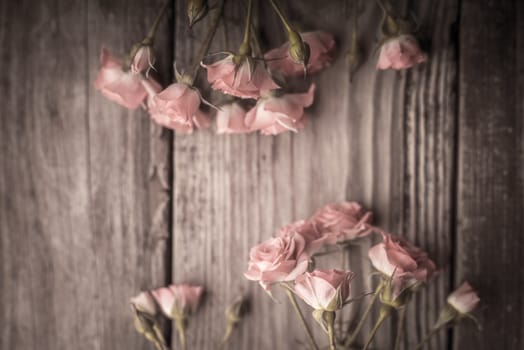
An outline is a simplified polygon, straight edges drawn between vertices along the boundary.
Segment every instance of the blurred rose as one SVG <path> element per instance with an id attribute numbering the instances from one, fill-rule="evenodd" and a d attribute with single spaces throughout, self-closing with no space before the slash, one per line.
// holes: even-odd
<path id="1" fill-rule="evenodd" d="M 192 133 L 194 128 L 205 128 L 209 126 L 209 121 L 205 113 L 199 110 L 201 99 L 200 94 L 197 89 L 191 87 L 184 83 L 173 83 L 163 90 L 159 92 L 153 85 L 148 82 L 144 82 L 144 85 L 147 90 L 149 96 L 148 101 L 148 110 L 151 118 L 161 125 L 165 127 L 187 133 Z"/>
<path id="2" fill-rule="evenodd" d="M 336 49 L 336 44 L 332 34 L 324 31 L 314 31 L 300 34 L 304 42 L 309 45 L 310 53 L 309 61 L 307 67 L 307 73 L 314 73 L 327 67 L 333 62 L 334 56 Z M 304 74 L 304 69 L 302 65 L 294 61 L 289 55 L 289 41 L 287 43 L 278 48 L 269 51 L 263 56 L 267 61 L 268 67 L 273 71 L 279 72 L 284 76 L 300 76 Z"/>
<path id="3" fill-rule="evenodd" d="M 253 58 L 246 56 L 235 56 L 231 54 L 225 58 L 209 65 L 202 64 L 207 70 L 208 81 L 212 84 L 212 88 L 227 94 L 243 98 L 259 98 L 260 94 L 280 87 L 273 81 L 263 64 L 256 62 Z M 237 64 L 235 60 L 239 61 Z"/>
<path id="4" fill-rule="evenodd" d="M 239 104 L 234 102 L 230 104 L 222 105 L 217 113 L 216 117 L 217 129 L 217 133 L 222 134 L 243 133 L 250 132 L 249 128 L 245 125 L 245 121 L 246 111 Z"/>
<path id="5" fill-rule="evenodd" d="M 155 299 L 160 306 L 164 314 L 171 319 L 175 318 L 186 317 L 194 313 L 198 307 L 203 291 L 203 287 L 199 286 L 194 286 L 186 284 L 177 285 L 173 284 L 168 287 L 161 288 L 151 291 Z"/>
<path id="6" fill-rule="evenodd" d="M 339 242 L 344 241 L 351 240 L 365 236 L 372 232 L 372 226 L 370 225 L 372 217 L 372 213 L 364 210 L 361 205 L 356 202 L 341 202 L 327 205 L 317 211 L 311 219 L 319 232 L 333 234 Z"/>
<path id="7" fill-rule="evenodd" d="M 279 282 L 292 281 L 307 270 L 308 265 L 310 258 L 306 251 L 306 241 L 300 234 L 292 234 L 285 237 L 280 237 L 272 238 L 253 247 L 250 252 L 250 260 L 248 265 L 248 269 L 244 274 L 247 279 L 251 280 L 258 281 L 264 289 L 269 290 L 272 284 Z"/>
<path id="8" fill-rule="evenodd" d="M 468 282 L 464 282 L 461 286 L 449 295 L 447 299 L 447 303 L 455 309 L 462 314 L 467 314 L 474 310 L 480 301 L 480 299 L 475 291 Z"/>
<path id="9" fill-rule="evenodd" d="M 345 301 L 350 297 L 350 285 L 351 281 L 354 277 L 354 273 L 350 271 L 332 270 L 323 270 L 317 269 L 312 272 L 298 276 L 295 282 L 295 293 L 313 308 L 316 310 L 335 311 L 342 308 Z"/>
<path id="10" fill-rule="evenodd" d="M 157 307 L 153 298 L 149 292 L 141 292 L 136 296 L 130 299 L 130 303 L 133 305 L 136 310 L 153 316 L 157 313 Z"/>
<path id="11" fill-rule="evenodd" d="M 427 61 L 427 56 L 420 48 L 417 39 L 412 35 L 401 35 L 396 37 L 391 38 L 384 42 L 380 48 L 379 59 L 378 58 L 377 68 L 383 70 L 391 68 L 397 70 L 409 68 L 420 63 Z"/>
<path id="12" fill-rule="evenodd" d="M 311 255 L 315 253 L 321 249 L 324 245 L 336 243 L 336 237 L 329 233 L 323 233 L 317 230 L 311 221 L 301 220 L 281 227 L 277 234 L 278 237 L 285 237 L 292 236 L 295 234 L 299 234 L 305 239 L 306 245 L 306 249 L 307 253 Z"/>
<path id="13" fill-rule="evenodd" d="M 413 286 L 418 282 L 425 282 L 429 280 L 434 273 L 436 269 L 434 262 L 429 258 L 427 253 L 412 244 L 401 237 L 385 233 L 382 233 L 384 241 L 370 248 L 368 255 L 374 267 L 380 272 L 389 277 L 393 276 L 392 282 L 393 284 L 393 299 L 401 293 L 405 288 Z"/>
<path id="14" fill-rule="evenodd" d="M 134 57 L 132 62 L 131 67 L 132 72 L 137 73 L 148 70 L 153 67 L 154 62 L 154 58 L 153 51 L 152 47 L 147 45 L 142 45 L 137 51 Z"/>
<path id="15" fill-rule="evenodd" d="M 123 61 L 120 59 L 111 55 L 106 48 L 102 48 L 100 57 L 101 67 L 94 82 L 95 88 L 101 92 L 106 98 L 123 106 L 129 109 L 135 109 L 141 104 L 147 95 L 147 93 L 142 83 L 143 78 L 140 74 L 135 73 L 131 70 L 123 71 Z M 152 84 L 157 84 L 156 82 L 152 81 Z"/>
<path id="16" fill-rule="evenodd" d="M 271 135 L 276 135 L 288 131 L 292 131 L 297 132 L 299 128 L 303 127 L 304 112 L 304 108 L 310 106 L 313 102 L 315 86 L 313 83 L 307 93 L 291 94 L 285 94 L 281 96 L 270 96 L 262 98 L 257 103 L 246 115 L 246 125 L 252 130 L 260 130 L 262 134 Z"/>

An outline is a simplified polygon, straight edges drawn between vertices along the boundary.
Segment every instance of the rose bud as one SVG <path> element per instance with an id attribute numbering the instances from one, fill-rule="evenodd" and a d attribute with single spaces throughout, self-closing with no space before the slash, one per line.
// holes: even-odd
<path id="1" fill-rule="evenodd" d="M 271 285 L 275 283 L 293 281 L 307 270 L 310 258 L 306 251 L 306 243 L 303 237 L 298 234 L 294 234 L 284 237 L 280 237 L 272 238 L 253 247 L 250 252 L 250 260 L 248 266 L 248 270 L 243 274 L 247 279 L 259 282 L 262 287 L 267 291 L 271 290 Z"/>
<path id="2" fill-rule="evenodd" d="M 113 56 L 103 47 L 100 56 L 101 67 L 94 82 L 95 88 L 101 92 L 106 98 L 123 106 L 129 109 L 136 109 L 143 102 L 147 95 L 147 93 L 142 83 L 143 77 L 139 74 L 135 73 L 131 70 L 123 70 L 123 60 Z M 151 84 L 156 85 L 158 84 L 151 80 Z"/>
<path id="3" fill-rule="evenodd" d="M 306 71 L 310 74 L 317 72 L 331 65 L 333 61 L 336 50 L 336 44 L 332 34 L 324 31 L 314 31 L 299 34 L 310 49 L 310 56 Z M 287 77 L 303 75 L 304 70 L 302 65 L 294 60 L 289 53 L 290 46 L 289 41 L 280 47 L 269 51 L 264 56 L 268 66 L 272 71 L 278 72 Z"/>
<path id="4" fill-rule="evenodd" d="M 245 121 L 246 111 L 239 104 L 234 102 L 230 104 L 222 105 L 217 113 L 216 117 L 217 129 L 217 133 L 224 134 L 245 133 L 250 131 L 248 127 L 245 125 Z"/>
<path id="5" fill-rule="evenodd" d="M 310 273 L 306 273 L 296 278 L 295 283 L 295 293 L 314 309 L 316 310 L 335 311 L 342 308 L 350 295 L 350 285 L 351 281 L 354 277 L 354 273 L 350 271 L 343 271 L 334 269 L 330 270 L 323 270 L 317 269 Z"/>
<path id="6" fill-rule="evenodd" d="M 295 234 L 299 234 L 305 239 L 306 243 L 306 251 L 311 255 L 317 252 L 325 245 L 336 244 L 336 237 L 329 233 L 323 233 L 317 230 L 317 229 L 311 221 L 306 221 L 302 220 L 291 224 L 286 225 L 281 228 L 280 229 L 277 234 L 278 237 L 284 237 L 291 236 Z"/>
<path id="7" fill-rule="evenodd" d="M 410 34 L 404 34 L 387 39 L 381 46 L 377 65 L 377 69 L 385 70 L 390 68 L 397 70 L 409 68 L 423 62 L 427 61 L 427 56 L 420 48 L 416 38 Z"/>
<path id="8" fill-rule="evenodd" d="M 288 52 L 289 56 L 295 63 L 300 64 L 303 68 L 304 75 L 307 74 L 307 67 L 310 59 L 311 51 L 310 47 L 301 37 L 299 33 L 293 30 L 289 30 L 288 33 L 289 47 Z"/>
<path id="9" fill-rule="evenodd" d="M 468 282 L 464 282 L 461 286 L 449 295 L 446 302 L 450 305 L 461 314 L 467 314 L 473 311 L 476 307 L 480 301 L 480 299 L 475 291 Z"/>
<path id="10" fill-rule="evenodd" d="M 140 312 L 153 316 L 157 314 L 157 307 L 153 298 L 149 292 L 141 292 L 136 296 L 130 299 L 130 302 L 134 309 Z"/>
<path id="11" fill-rule="evenodd" d="M 371 225 L 372 213 L 364 210 L 360 204 L 356 202 L 342 202 L 338 203 L 329 204 L 318 210 L 313 216 L 311 220 L 318 231 L 327 234 L 331 234 L 335 236 L 337 241 L 341 242 L 355 239 L 366 236 L 374 230 Z"/>
<path id="12" fill-rule="evenodd" d="M 206 1 L 204 0 L 188 0 L 187 7 L 187 14 L 189 21 L 189 26 L 190 28 L 196 23 L 199 21 L 207 14 L 208 10 L 208 6 Z"/>
<path id="13" fill-rule="evenodd" d="M 436 267 L 433 261 L 429 259 L 428 254 L 401 237 L 385 233 L 382 233 L 384 241 L 370 248 L 368 254 L 373 266 L 390 280 L 382 296 L 382 301 L 386 303 L 392 303 L 392 306 L 401 306 L 402 300 L 396 300 L 402 292 L 412 290 L 422 283 L 426 282 L 431 278 L 435 271 Z"/>
<path id="14" fill-rule="evenodd" d="M 131 71 L 134 73 L 139 73 L 143 71 L 149 71 L 150 68 L 152 68 L 155 60 L 154 54 L 152 46 L 148 45 L 141 45 L 134 55 L 131 65 Z"/>
<path id="15" fill-rule="evenodd" d="M 205 113 L 199 110 L 201 99 L 200 93 L 196 89 L 185 83 L 174 83 L 161 91 L 145 80 L 144 85 L 149 96 L 147 104 L 150 117 L 156 122 L 164 127 L 190 134 L 193 132 L 194 127 L 201 128 L 205 128 L 209 126 L 209 120 Z"/>
<path id="16" fill-rule="evenodd" d="M 166 316 L 171 319 L 184 319 L 194 313 L 198 307 L 204 289 L 200 286 L 193 286 L 185 284 L 179 285 L 175 285 L 173 284 L 168 287 L 160 288 L 152 291 L 152 294 Z"/>
<path id="17" fill-rule="evenodd" d="M 269 135 L 276 135 L 288 131 L 298 132 L 299 129 L 304 127 L 304 108 L 309 106 L 313 103 L 315 86 L 313 83 L 307 93 L 291 94 L 286 94 L 279 96 L 274 95 L 261 98 L 253 108 L 246 114 L 246 125 L 252 130 L 260 130 L 262 134 Z"/>
<path id="18" fill-rule="evenodd" d="M 207 65 L 201 62 L 201 65 L 207 69 L 207 78 L 213 89 L 218 90 L 224 93 L 242 98 L 251 98 L 255 99 L 259 98 L 261 94 L 280 87 L 273 81 L 273 80 L 263 65 L 255 61 L 252 57 L 240 55 L 229 54 L 224 58 L 214 63 Z"/>

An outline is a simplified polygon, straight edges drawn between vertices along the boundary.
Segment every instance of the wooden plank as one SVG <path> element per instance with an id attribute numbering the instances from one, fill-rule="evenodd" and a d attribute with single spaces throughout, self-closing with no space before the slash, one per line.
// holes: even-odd
<path id="1" fill-rule="evenodd" d="M 523 69 L 524 49 L 524 3 L 517 1 L 468 1 L 462 1 L 460 43 L 460 98 L 458 200 L 456 267 L 456 284 L 467 278 L 479 291 L 482 303 L 477 315 L 483 327 L 484 332 L 478 332 L 472 324 L 465 323 L 459 327 L 454 338 L 454 349 L 470 348 L 481 349 L 519 349 L 524 347 L 522 336 L 524 328 L 522 292 L 524 284 L 524 273 L 520 267 L 524 240 L 522 233 L 524 225 L 524 162 L 523 93 L 524 73 Z"/>
<path id="2" fill-rule="evenodd" d="M 243 279 L 242 274 L 246 267 L 249 248 L 270 236 L 282 224 L 311 215 L 314 210 L 325 203 L 347 199 L 358 200 L 375 211 L 378 223 L 387 229 L 403 234 L 429 250 L 443 269 L 439 278 L 415 302 L 417 309 L 409 308 L 409 331 L 406 331 L 404 348 L 411 348 L 435 319 L 448 289 L 452 198 L 453 143 L 455 116 L 455 43 L 450 31 L 457 15 L 457 3 L 451 0 L 416 4 L 413 8 L 423 26 L 421 35 L 430 41 L 431 62 L 409 72 L 376 72 L 372 55 L 380 13 L 370 1 L 365 5 L 361 19 L 365 38 L 362 42 L 368 59 L 350 85 L 347 67 L 341 58 L 332 68 L 313 78 L 317 85 L 316 102 L 310 112 L 311 117 L 306 128 L 295 135 L 287 134 L 274 137 L 255 135 L 217 136 L 211 131 L 200 131 L 190 136 L 176 135 L 174 144 L 173 273 L 175 283 L 186 281 L 205 284 L 211 293 L 190 327 L 189 343 L 192 348 L 210 349 L 223 333 L 222 308 L 242 291 L 250 293 L 253 301 L 252 314 L 235 336 L 230 348 L 241 349 L 296 349 L 296 340 L 304 337 L 289 306 L 283 300 L 280 304 L 272 302 L 259 287 Z M 302 1 L 298 4 L 283 2 L 292 20 L 306 29 L 326 29 L 336 34 L 343 53 L 348 47 L 350 23 L 341 14 L 339 2 Z M 191 34 L 186 27 L 184 7 L 181 3 L 176 9 L 176 58 L 182 68 L 192 62 L 209 19 L 198 25 Z M 220 34 L 214 42 L 213 50 L 233 49 L 240 42 L 243 19 L 242 10 L 232 4 L 227 4 L 228 44 Z M 265 1 L 259 3 L 262 8 L 263 35 L 270 47 L 285 41 L 279 24 Z M 366 256 L 367 245 L 353 251 L 350 264 L 353 269 L 371 272 Z M 386 349 L 394 332 L 393 322 L 380 331 L 377 347 Z M 359 277 L 355 289 L 370 290 L 369 280 Z M 431 344 L 436 349 L 444 348 L 447 340 L 445 333 Z M 407 2 L 399 2 L 400 8 L 407 11 Z"/>
<path id="3" fill-rule="evenodd" d="M 128 112 L 106 100 L 93 89 L 93 81 L 98 69 L 98 56 L 102 43 L 120 53 L 145 33 L 162 1 L 141 1 L 130 4 L 125 1 L 58 1 L 49 2 L 25 1 L 0 3 L 0 35 L 3 47 L 0 92 L 3 107 L 0 155 L 2 174 L 0 178 L 0 251 L 2 263 L 0 270 L 0 347 L 7 349 L 77 349 L 151 348 L 142 338 L 134 333 L 128 298 L 141 289 L 163 284 L 166 279 L 166 257 L 167 217 L 162 218 L 153 228 L 154 212 L 166 197 L 157 180 L 150 181 L 148 175 L 151 165 L 168 162 L 168 139 L 153 134 L 147 117 L 142 111 Z M 160 62 L 160 70 L 166 77 L 168 62 Z M 169 48 L 165 36 L 159 43 L 161 47 Z M 160 54 L 170 55 L 165 48 Z M 164 21 L 161 32 L 168 27 Z"/>

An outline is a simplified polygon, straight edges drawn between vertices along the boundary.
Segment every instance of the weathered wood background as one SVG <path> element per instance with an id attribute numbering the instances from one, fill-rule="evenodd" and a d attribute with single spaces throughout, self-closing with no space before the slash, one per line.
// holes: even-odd
<path id="1" fill-rule="evenodd" d="M 305 30 L 324 29 L 334 32 L 341 48 L 338 62 L 312 80 L 317 84 L 316 100 L 307 127 L 299 133 L 272 137 L 253 135 L 220 136 L 205 130 L 189 136 L 174 134 L 153 125 L 143 111 L 129 112 L 103 98 L 93 87 L 101 45 L 122 54 L 145 33 L 163 0 L 65 1 L 1 0 L 0 5 L 0 111 L 0 349 L 151 349 L 150 345 L 134 332 L 127 299 L 141 290 L 184 281 L 204 284 L 209 291 L 205 303 L 190 324 L 189 349 L 213 349 L 223 330 L 223 308 L 243 292 L 251 295 L 252 312 L 233 338 L 229 349 L 296 349 L 304 338 L 287 303 L 273 303 L 258 286 L 243 279 L 249 248 L 272 234 L 279 225 L 308 216 L 324 203 L 348 199 L 358 200 L 374 211 L 379 226 L 404 235 L 427 249 L 442 268 L 439 277 L 410 305 L 402 349 L 411 349 L 434 321 L 448 291 L 466 278 L 479 289 L 483 302 L 477 314 L 484 328 L 481 334 L 469 323 L 435 337 L 426 349 L 521 349 L 524 345 L 524 275 L 520 262 L 524 222 L 524 105 L 524 4 L 516 0 L 447 0 L 393 1 L 402 14 L 413 12 L 421 25 L 419 34 L 430 57 L 429 63 L 405 72 L 376 72 L 374 52 L 381 13 L 372 1 L 359 1 L 360 42 L 368 59 L 351 81 L 342 55 L 349 45 L 351 18 L 342 11 L 344 1 L 281 1 L 292 20 Z M 187 27 L 183 1 L 174 1 L 157 37 L 158 70 L 165 86 L 172 78 L 171 63 L 174 58 L 182 69 L 192 65 L 210 19 L 206 19 L 191 32 Z M 214 41 L 213 50 L 234 49 L 241 39 L 244 8 L 238 0 L 227 2 L 225 20 Z M 258 1 L 259 26 L 266 49 L 286 40 L 266 1 Z M 348 265 L 364 274 L 372 270 L 366 259 L 367 243 L 352 249 Z M 396 323 L 394 318 L 379 333 L 375 349 L 389 349 Z M 359 277 L 355 290 L 370 290 L 370 280 Z M 348 320 L 360 311 L 354 308 L 344 319 Z"/>

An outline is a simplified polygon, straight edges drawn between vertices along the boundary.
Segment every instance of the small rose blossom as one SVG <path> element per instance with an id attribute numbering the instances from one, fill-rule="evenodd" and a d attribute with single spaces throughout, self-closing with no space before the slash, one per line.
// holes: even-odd
<path id="1" fill-rule="evenodd" d="M 111 55 L 106 48 L 102 48 L 100 57 L 101 67 L 94 82 L 95 88 L 101 92 L 106 98 L 123 106 L 129 109 L 136 109 L 143 101 L 146 97 L 147 93 L 142 83 L 143 77 L 139 74 L 135 73 L 131 70 L 123 71 L 123 61 L 120 59 Z"/>
<path id="2" fill-rule="evenodd" d="M 285 237 L 292 236 L 295 234 L 299 234 L 305 239 L 306 245 L 306 251 L 311 255 L 317 252 L 325 245 L 336 244 L 336 237 L 329 233 L 323 233 L 317 230 L 311 221 L 305 220 L 301 220 L 281 227 L 277 234 L 278 237 Z"/>
<path id="3" fill-rule="evenodd" d="M 384 42 L 380 48 L 379 59 L 378 58 L 377 68 L 383 70 L 390 69 L 399 70 L 409 68 L 421 63 L 427 61 L 427 56 L 420 48 L 417 39 L 412 35 L 406 34 L 391 38 Z"/>
<path id="4" fill-rule="evenodd" d="M 258 63 L 250 57 L 235 56 L 231 54 L 223 59 L 208 65 L 202 64 L 207 70 L 207 75 L 208 81 L 212 84 L 212 88 L 223 92 L 224 93 L 242 98 L 251 98 L 256 99 L 260 97 L 260 94 L 280 87 L 273 81 L 263 64 Z M 235 57 L 240 57 L 240 63 L 235 62 Z"/>
<path id="5" fill-rule="evenodd" d="M 157 307 L 153 298 L 149 292 L 142 292 L 130 299 L 130 302 L 136 310 L 150 315 L 152 316 L 156 315 L 157 311 Z"/>
<path id="6" fill-rule="evenodd" d="M 260 130 L 262 134 L 269 135 L 276 135 L 288 131 L 298 132 L 298 129 L 303 128 L 305 119 L 304 108 L 309 106 L 313 103 L 315 86 L 313 83 L 307 93 L 289 94 L 285 94 L 281 96 L 270 96 L 261 98 L 253 108 L 247 113 L 245 123 L 252 130 Z"/>
<path id="7" fill-rule="evenodd" d="M 200 286 L 193 286 L 185 284 L 177 285 L 174 284 L 167 287 L 160 288 L 152 291 L 153 296 L 161 308 L 164 314 L 171 319 L 178 317 L 186 317 L 194 313 L 198 307 L 204 289 Z"/>
<path id="8" fill-rule="evenodd" d="M 333 234 L 339 242 L 351 240 L 365 236 L 371 233 L 373 229 L 371 225 L 372 213 L 364 210 L 360 204 L 356 202 L 343 202 L 337 203 L 329 204 L 318 210 L 311 219 L 319 232 Z"/>
<path id="9" fill-rule="evenodd" d="M 461 286 L 449 295 L 446 302 L 463 315 L 472 312 L 476 307 L 480 301 L 476 291 L 474 290 L 468 282 L 464 282 Z"/>
<path id="10" fill-rule="evenodd" d="M 163 90 L 159 92 L 157 88 L 146 82 L 144 84 L 148 93 L 148 110 L 151 117 L 154 121 L 163 126 L 174 130 L 178 130 L 185 133 L 192 133 L 194 128 L 205 128 L 209 126 L 209 121 L 205 113 L 199 110 L 201 99 L 200 93 L 195 89 L 184 83 L 173 83 Z"/>
<path id="11" fill-rule="evenodd" d="M 132 72 L 137 73 L 148 70 L 153 67 L 154 61 L 153 47 L 146 45 L 142 45 L 137 51 L 134 57 L 132 62 L 131 67 Z"/>
<path id="12" fill-rule="evenodd" d="M 384 241 L 370 248 L 368 255 L 374 267 L 380 272 L 389 277 L 393 276 L 392 282 L 393 286 L 393 299 L 397 296 L 406 288 L 419 282 L 427 282 L 435 272 L 436 267 L 433 261 L 429 259 L 428 254 L 401 237 L 385 233 L 382 233 Z"/>
<path id="13" fill-rule="evenodd" d="M 354 273 L 350 271 L 343 271 L 334 269 L 330 270 L 323 270 L 317 269 L 310 273 L 306 273 L 298 277 L 295 282 L 295 293 L 309 305 L 316 310 L 335 311 L 342 308 L 349 297 L 351 289 L 350 286 L 351 281 L 354 277 Z"/>
<path id="14" fill-rule="evenodd" d="M 247 279 L 259 282 L 265 290 L 269 291 L 272 284 L 280 282 L 292 281 L 307 270 L 310 258 L 306 251 L 306 243 L 304 238 L 298 234 L 294 234 L 284 237 L 280 237 L 272 238 L 253 247 L 250 252 L 250 260 L 248 265 L 248 269 L 244 274 Z"/>
<path id="15" fill-rule="evenodd" d="M 310 55 L 307 67 L 307 73 L 311 74 L 319 71 L 331 65 L 334 59 L 336 48 L 336 44 L 332 34 L 324 31 L 315 31 L 311 32 L 300 33 L 305 44 L 309 45 Z M 269 51 L 263 56 L 267 61 L 268 67 L 273 71 L 279 72 L 284 76 L 300 76 L 304 74 L 304 70 L 303 66 L 292 59 L 289 54 L 289 41 L 287 43 L 278 48 Z"/>
<path id="16" fill-rule="evenodd" d="M 222 134 L 226 134 L 245 133 L 250 131 L 248 127 L 245 124 L 245 120 L 246 112 L 243 107 L 238 104 L 234 102 L 230 104 L 222 105 L 217 113 L 216 117 L 217 129 L 217 133 Z"/>

